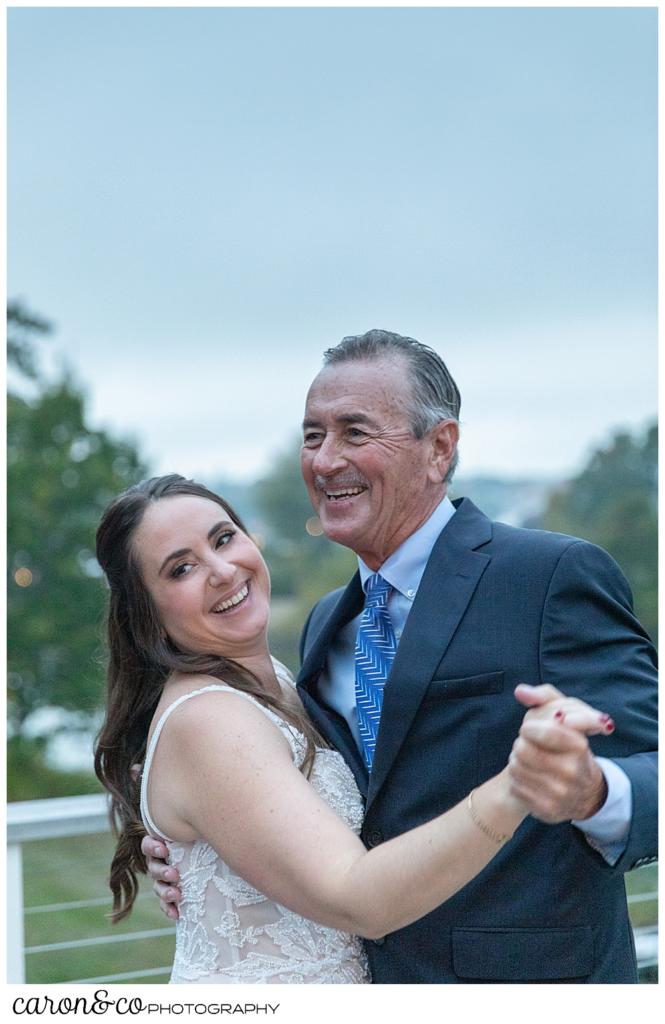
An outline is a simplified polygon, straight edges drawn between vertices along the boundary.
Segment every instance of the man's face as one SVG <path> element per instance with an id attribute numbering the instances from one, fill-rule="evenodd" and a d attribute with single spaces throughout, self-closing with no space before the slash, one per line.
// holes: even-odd
<path id="1" fill-rule="evenodd" d="M 310 498 L 328 538 L 352 549 L 375 571 L 397 547 L 426 520 L 446 492 L 443 479 L 456 445 L 457 424 L 448 423 L 448 431 L 437 428 L 418 441 L 413 435 L 406 406 L 411 392 L 408 364 L 400 354 L 364 361 L 352 361 L 325 367 L 314 381 L 308 394 L 303 427 L 304 437 L 300 463 Z"/>

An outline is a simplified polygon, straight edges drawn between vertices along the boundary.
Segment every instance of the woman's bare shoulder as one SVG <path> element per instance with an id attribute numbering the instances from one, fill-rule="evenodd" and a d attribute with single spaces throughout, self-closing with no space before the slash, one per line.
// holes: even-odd
<path id="1" fill-rule="evenodd" d="M 169 729 L 165 731 L 172 743 L 187 745 L 191 753 L 193 740 L 201 747 L 201 755 L 212 743 L 218 753 L 220 736 L 224 736 L 227 742 L 223 745 L 226 751 L 234 749 L 239 745 L 258 742 L 276 744 L 278 748 L 289 750 L 288 744 L 281 731 L 266 713 L 257 699 L 215 678 L 199 674 L 194 676 L 180 676 L 163 696 L 165 709 L 175 704 L 179 704 L 169 717 Z"/>

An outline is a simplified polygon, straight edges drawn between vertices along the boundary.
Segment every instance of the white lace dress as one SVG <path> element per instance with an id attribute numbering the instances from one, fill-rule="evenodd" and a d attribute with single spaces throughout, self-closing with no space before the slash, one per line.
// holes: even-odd
<path id="1" fill-rule="evenodd" d="M 149 811 L 147 797 L 149 773 L 160 734 L 169 716 L 185 701 L 212 691 L 231 692 L 255 705 L 274 722 L 289 742 L 296 765 L 301 765 L 306 748 L 304 736 L 250 696 L 223 684 L 213 684 L 180 697 L 164 711 L 155 729 L 146 755 L 141 790 L 141 812 L 147 832 L 167 840 L 171 862 L 180 872 L 182 896 L 176 930 L 176 951 L 170 983 L 245 983 L 336 984 L 369 983 L 368 966 L 360 938 L 315 923 L 270 900 L 230 869 L 206 841 L 180 842 L 167 838 L 155 825 Z M 355 832 L 359 834 L 363 815 L 362 801 L 350 770 L 338 751 L 320 748 L 317 752 L 310 780 L 317 792 Z"/>

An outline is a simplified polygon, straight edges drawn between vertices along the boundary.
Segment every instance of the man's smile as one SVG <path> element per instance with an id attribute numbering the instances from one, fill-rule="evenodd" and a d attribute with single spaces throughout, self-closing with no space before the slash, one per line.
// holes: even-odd
<path id="1" fill-rule="evenodd" d="M 320 493 L 324 494 L 328 502 L 339 502 L 353 498 L 368 490 L 368 484 L 356 476 L 352 479 L 349 479 L 347 474 L 347 479 L 341 478 L 333 480 L 327 480 L 319 475 L 315 481 L 315 486 Z"/>
<path id="2" fill-rule="evenodd" d="M 334 501 L 338 501 L 345 498 L 354 497 L 368 489 L 365 487 L 357 486 L 355 487 L 348 487 L 336 489 L 325 488 L 324 491 L 328 500 Z"/>

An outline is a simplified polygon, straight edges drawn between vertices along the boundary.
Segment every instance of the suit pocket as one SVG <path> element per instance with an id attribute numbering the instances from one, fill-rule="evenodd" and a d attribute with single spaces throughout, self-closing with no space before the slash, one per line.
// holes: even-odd
<path id="1" fill-rule="evenodd" d="M 463 677 L 449 678 L 437 677 L 433 678 L 424 696 L 424 701 L 479 696 L 499 693 L 503 691 L 505 671 L 500 671 Z"/>
<path id="2" fill-rule="evenodd" d="M 476 929 L 454 929 L 452 933 L 452 948 L 453 968 L 457 976 L 468 980 L 504 982 L 549 982 L 587 978 L 594 968 L 593 935 L 591 927 L 582 926 L 568 929 L 504 929 L 498 928 Z"/>

